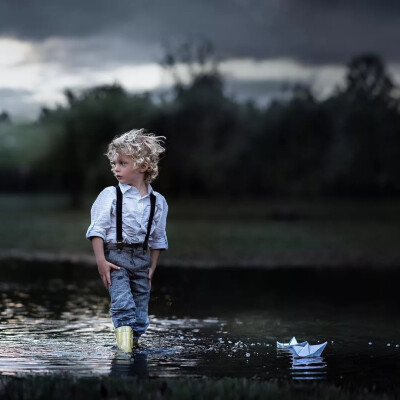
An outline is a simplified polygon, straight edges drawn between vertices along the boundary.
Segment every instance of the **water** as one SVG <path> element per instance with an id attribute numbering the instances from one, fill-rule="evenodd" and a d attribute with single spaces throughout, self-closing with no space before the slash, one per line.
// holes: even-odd
<path id="1" fill-rule="evenodd" d="M 141 338 L 141 348 L 131 357 L 118 355 L 108 312 L 109 300 L 95 270 L 84 266 L 7 262 L 0 266 L 0 375 L 52 374 L 65 373 L 80 376 L 107 375 L 151 377 L 220 377 L 224 376 L 282 380 L 315 380 L 386 388 L 397 385 L 397 375 L 400 365 L 400 321 L 398 284 L 400 275 L 398 271 L 311 269 L 271 271 L 253 270 L 208 270 L 169 268 L 159 269 L 155 278 L 150 306 L 151 324 L 147 333 Z M 329 341 L 321 357 L 300 359 L 294 359 L 289 351 L 276 349 L 276 340 L 288 342 L 293 335 L 300 341 L 307 340 L 312 344 Z"/>

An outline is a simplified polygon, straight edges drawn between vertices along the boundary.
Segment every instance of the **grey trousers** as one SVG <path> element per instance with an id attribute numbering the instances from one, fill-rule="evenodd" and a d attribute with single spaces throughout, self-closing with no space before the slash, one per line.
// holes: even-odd
<path id="1" fill-rule="evenodd" d="M 131 326 L 133 330 L 133 334 L 135 339 L 142 335 L 149 326 L 148 307 L 150 292 L 148 277 L 148 273 L 150 266 L 150 255 L 148 251 L 144 252 L 142 247 L 135 248 L 125 247 L 119 251 L 114 244 L 105 244 L 105 254 L 106 260 L 120 267 L 120 270 L 111 269 L 111 285 L 109 289 L 111 300 L 110 314 L 115 328 L 122 326 Z"/>

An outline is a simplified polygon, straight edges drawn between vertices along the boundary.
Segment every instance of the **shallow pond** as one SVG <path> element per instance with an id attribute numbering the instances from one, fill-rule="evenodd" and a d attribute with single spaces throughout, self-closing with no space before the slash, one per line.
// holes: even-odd
<path id="1" fill-rule="evenodd" d="M 95 269 L 84 266 L 65 264 L 44 264 L 10 261 L 1 263 L 0 272 L 0 375 L 49 374 L 67 373 L 81 376 L 96 375 L 109 375 L 151 377 L 181 376 L 236 377 L 256 377 L 262 379 L 295 380 L 323 380 L 331 382 L 387 388 L 397 386 L 400 354 L 399 272 L 393 270 L 315 269 L 248 270 L 222 269 L 159 268 L 155 277 L 150 305 L 151 325 L 141 340 L 141 348 L 130 357 L 121 357 L 117 352 L 110 319 L 108 315 L 109 300 Z M 294 359 L 289 351 L 276 349 L 276 340 L 288 342 L 293 335 L 300 341 L 307 340 L 312 344 L 329 341 L 322 355 L 316 358 Z"/>

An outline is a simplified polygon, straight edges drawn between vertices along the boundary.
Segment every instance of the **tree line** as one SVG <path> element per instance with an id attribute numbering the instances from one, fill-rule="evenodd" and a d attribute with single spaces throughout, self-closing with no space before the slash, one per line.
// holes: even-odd
<path id="1" fill-rule="evenodd" d="M 25 179 L 24 190 L 45 190 L 62 191 L 69 194 L 72 205 L 78 207 L 86 193 L 94 193 L 105 186 L 115 184 L 105 154 L 107 145 L 114 136 L 134 128 L 143 128 L 166 137 L 166 153 L 160 164 L 160 176 L 154 184 L 155 188 L 171 197 L 202 196 L 246 197 L 253 196 L 391 196 L 400 194 L 400 127 L 399 88 L 390 77 L 381 58 L 376 55 L 362 55 L 348 62 L 345 84 L 325 99 L 318 99 L 309 87 L 302 85 L 294 86 L 289 100 L 276 100 L 264 108 L 251 101 L 245 103 L 234 100 L 226 94 L 223 78 L 214 64 L 212 68 L 200 68 L 186 84 L 177 79 L 172 94 L 165 96 L 150 94 L 130 94 L 117 84 L 95 87 L 81 91 L 65 90 L 66 105 L 43 109 L 35 125 L 49 133 L 54 140 L 46 154 L 29 169 L 29 179 Z M 173 70 L 176 59 L 168 58 L 165 66 Z"/>

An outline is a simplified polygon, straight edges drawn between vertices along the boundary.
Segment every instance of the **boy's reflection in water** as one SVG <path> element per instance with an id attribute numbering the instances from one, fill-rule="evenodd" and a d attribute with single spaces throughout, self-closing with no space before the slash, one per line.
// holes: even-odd
<path id="1" fill-rule="evenodd" d="M 139 353 L 133 353 L 132 355 L 128 354 L 117 354 L 114 358 L 111 363 L 111 367 L 110 376 L 134 376 L 140 378 L 148 378 L 147 358 L 147 354 Z"/>

